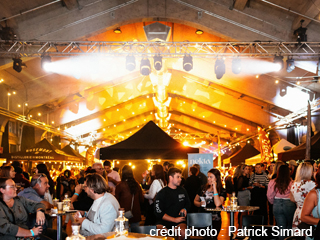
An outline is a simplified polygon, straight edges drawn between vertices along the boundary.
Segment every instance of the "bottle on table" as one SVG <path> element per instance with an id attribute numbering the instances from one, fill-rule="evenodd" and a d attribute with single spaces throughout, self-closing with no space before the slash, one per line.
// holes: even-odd
<path id="1" fill-rule="evenodd" d="M 237 204 L 238 206 L 237 202 L 237 198 L 235 194 L 235 192 L 233 192 L 232 195 L 231 199 L 231 203 L 230 204 L 232 208 L 237 208 Z"/>
<path id="2" fill-rule="evenodd" d="M 80 233 L 80 225 L 78 224 L 73 224 L 72 227 L 72 234 L 71 236 L 66 238 L 66 240 L 85 240 L 85 237 L 81 235 L 80 235 L 79 231 Z"/>
<path id="3" fill-rule="evenodd" d="M 129 223 L 128 219 L 124 217 L 124 212 L 125 212 L 124 208 L 120 208 L 119 211 L 119 216 L 116 220 L 115 218 L 115 228 L 116 236 L 127 236 L 128 234 L 129 227 Z"/>
<path id="4" fill-rule="evenodd" d="M 67 197 L 69 196 L 66 194 L 65 193 L 65 197 L 63 201 L 63 211 L 69 211 L 70 209 L 71 203 L 71 199 Z"/>

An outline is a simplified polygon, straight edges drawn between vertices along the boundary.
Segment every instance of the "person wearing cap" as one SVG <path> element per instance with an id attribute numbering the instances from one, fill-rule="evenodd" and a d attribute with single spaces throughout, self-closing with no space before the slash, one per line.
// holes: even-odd
<path id="1" fill-rule="evenodd" d="M 295 180 L 297 168 L 298 165 L 295 160 L 290 160 L 289 162 L 290 176 L 292 180 Z"/>

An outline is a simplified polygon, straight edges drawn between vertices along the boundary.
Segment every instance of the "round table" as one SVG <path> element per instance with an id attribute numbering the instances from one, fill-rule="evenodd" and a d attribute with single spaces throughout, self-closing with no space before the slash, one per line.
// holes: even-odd
<path id="1" fill-rule="evenodd" d="M 259 207 L 255 206 L 242 206 L 232 207 L 226 206 L 228 207 L 218 208 L 205 208 L 206 211 L 217 212 L 230 212 L 230 226 L 234 226 L 234 213 L 237 212 L 245 212 L 254 211 L 259 209 Z M 233 237 L 231 234 L 230 239 L 234 238 Z"/>

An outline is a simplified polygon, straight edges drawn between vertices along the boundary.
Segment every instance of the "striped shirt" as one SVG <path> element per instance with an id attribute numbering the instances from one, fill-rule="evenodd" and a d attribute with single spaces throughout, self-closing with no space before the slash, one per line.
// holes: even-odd
<path id="1" fill-rule="evenodd" d="M 252 186 L 253 183 L 259 182 L 259 184 L 260 184 L 267 187 L 269 182 L 269 180 L 266 173 L 264 172 L 260 173 L 262 174 L 253 173 L 250 178 L 249 182 L 249 186 Z"/>

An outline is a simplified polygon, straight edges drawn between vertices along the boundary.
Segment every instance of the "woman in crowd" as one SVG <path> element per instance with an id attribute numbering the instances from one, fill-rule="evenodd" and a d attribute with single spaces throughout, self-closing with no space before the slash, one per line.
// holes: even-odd
<path id="1" fill-rule="evenodd" d="M 142 190 L 139 184 L 134 178 L 132 169 L 129 165 L 125 165 L 122 169 L 121 181 L 116 187 L 115 192 L 115 196 L 119 203 L 121 208 L 125 208 L 125 212 L 131 211 L 131 217 L 126 216 L 129 220 L 130 226 L 139 226 L 139 222 L 141 221 L 141 213 L 140 204 L 142 204 L 144 199 L 143 197 Z"/>
<path id="2" fill-rule="evenodd" d="M 273 203 L 273 211 L 276 222 L 278 227 L 286 229 L 292 229 L 293 216 L 296 209 L 295 205 L 290 199 L 290 190 L 293 183 L 292 179 L 290 177 L 290 171 L 288 165 L 280 165 L 276 179 L 271 180 L 268 185 L 267 197 L 270 203 Z M 285 236 L 280 236 L 279 239 L 281 240 L 285 238 Z"/>
<path id="3" fill-rule="evenodd" d="M 28 188 L 30 185 L 30 181 L 26 179 L 24 175 L 23 176 L 23 171 L 21 167 L 14 167 L 16 174 L 15 172 L 15 177 L 13 179 L 17 186 L 18 190 L 23 190 L 23 188 Z M 21 187 L 20 189 L 18 188 Z"/>
<path id="4" fill-rule="evenodd" d="M 77 185 L 77 180 L 72 177 L 71 172 L 70 170 L 65 170 L 62 177 L 61 176 L 60 182 L 61 180 L 60 189 L 60 200 L 62 201 L 66 194 L 69 198 L 70 197 L 74 194 L 75 190 L 75 186 Z"/>
<path id="5" fill-rule="evenodd" d="M 237 196 L 238 192 L 238 179 L 242 174 L 241 167 L 244 165 L 242 164 L 241 164 L 237 166 L 234 172 L 233 179 L 234 186 L 234 190 Z"/>
<path id="6" fill-rule="evenodd" d="M 228 175 L 225 178 L 225 186 L 227 194 L 230 200 L 230 196 L 231 198 L 233 192 L 234 192 L 233 174 L 233 169 L 229 169 L 228 171 Z M 192 200 L 191 202 L 193 202 Z"/>
<path id="7" fill-rule="evenodd" d="M 50 186 L 49 191 L 52 197 L 54 194 L 54 190 L 55 184 L 51 177 L 46 165 L 42 163 L 40 163 L 38 164 L 37 165 L 35 170 L 36 174 L 39 173 L 43 173 L 47 176 L 49 183 Z"/>
<path id="8" fill-rule="evenodd" d="M 272 175 L 271 179 L 275 179 L 277 176 L 278 171 L 280 166 L 285 164 L 283 163 L 285 162 L 279 161 L 278 160 L 275 164 L 273 171 L 273 175 Z"/>
<path id="9" fill-rule="evenodd" d="M 13 179 L 14 178 L 15 178 L 16 173 L 13 166 L 4 166 L 3 168 L 2 166 L 0 177 L 4 177 Z"/>
<path id="10" fill-rule="evenodd" d="M 11 240 L 15 240 L 17 237 L 30 237 L 37 236 L 42 233 L 42 229 L 41 225 L 45 224 L 45 215 L 44 213 L 45 207 L 42 203 L 38 203 L 27 199 L 22 197 L 17 197 L 16 190 L 15 182 L 10 178 L 0 177 L 0 226 L 0 238 Z M 40 226 L 29 229 L 27 225 L 28 219 L 28 215 L 31 213 L 36 213 L 36 221 Z"/>
<path id="11" fill-rule="evenodd" d="M 320 214 L 320 170 L 318 170 L 316 175 L 315 178 L 316 185 L 315 189 L 311 190 L 306 197 L 303 206 L 301 213 L 301 221 L 306 223 L 309 224 L 317 226 L 319 224 Z M 308 237 L 306 237 L 306 240 L 310 240 L 314 238 Z"/>
<path id="12" fill-rule="evenodd" d="M 313 172 L 313 167 L 310 163 L 304 162 L 305 163 L 301 163 L 297 169 L 296 178 L 291 188 L 291 191 L 293 199 L 292 200 L 297 203 L 296 204 L 297 207 L 294 216 L 292 225 L 293 229 L 297 229 L 299 223 L 301 223 L 301 212 L 306 195 L 316 186 L 315 182 L 311 180 L 311 179 Z"/>
<path id="13" fill-rule="evenodd" d="M 194 200 L 194 205 L 198 207 L 204 207 L 211 208 L 222 207 L 223 204 L 226 198 L 226 191 L 223 187 L 222 184 L 220 171 L 217 169 L 212 169 L 208 171 L 207 176 L 207 184 L 199 191 Z M 217 235 L 218 236 L 221 229 L 221 216 L 220 212 L 218 212 L 212 215 L 212 221 L 213 229 L 217 229 L 217 234 L 215 238 L 213 239 L 217 239 Z M 203 209 L 200 210 L 204 211 Z"/>
<path id="14" fill-rule="evenodd" d="M 144 197 L 149 200 L 149 204 L 147 208 L 146 215 L 145 225 L 155 225 L 156 221 L 156 217 L 154 214 L 154 200 L 156 195 L 161 189 L 167 185 L 167 183 L 165 179 L 165 174 L 162 166 L 157 164 L 154 164 L 151 173 L 152 178 L 154 178 L 154 179 L 150 187 L 148 192 L 144 194 Z"/>
<path id="15" fill-rule="evenodd" d="M 238 197 L 237 195 L 238 201 L 240 206 L 250 206 L 250 190 L 248 190 L 253 188 L 251 187 L 249 187 L 249 179 L 250 181 L 249 174 L 249 168 L 247 165 L 243 164 L 242 166 L 241 164 L 241 174 L 238 178 L 237 182 L 238 186 L 237 185 L 238 193 Z M 241 215 L 245 215 L 240 213 L 238 213 L 238 217 L 239 227 L 243 226 L 242 225 L 242 221 Z"/>
<path id="16" fill-rule="evenodd" d="M 250 204 L 250 193 L 249 189 L 253 188 L 251 187 L 249 187 L 249 167 L 246 165 L 241 165 L 241 175 L 239 176 L 237 181 L 238 183 L 237 190 L 238 188 L 238 197 L 239 205 L 242 206 L 249 206 Z"/>

